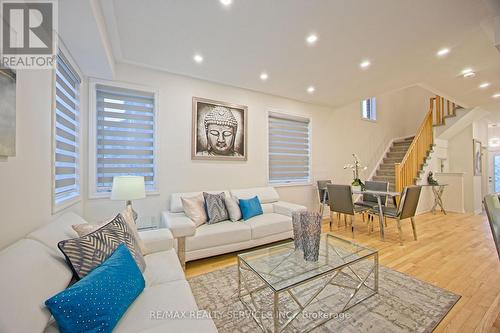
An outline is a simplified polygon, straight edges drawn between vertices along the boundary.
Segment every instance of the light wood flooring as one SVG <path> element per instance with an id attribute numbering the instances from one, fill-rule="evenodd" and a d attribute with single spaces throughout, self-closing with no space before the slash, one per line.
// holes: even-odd
<path id="1" fill-rule="evenodd" d="M 434 332 L 469 332 L 500 333 L 500 266 L 486 216 L 450 213 L 447 215 L 427 213 L 416 217 L 418 241 L 413 240 L 410 220 L 402 221 L 404 241 L 404 246 L 399 246 L 397 229 L 394 221 L 389 219 L 386 231 L 386 242 L 379 240 L 377 224 L 374 232 L 369 236 L 367 228 L 359 216 L 355 222 L 356 230 L 355 241 L 379 250 L 381 264 L 453 292 L 463 296 L 437 328 Z M 195 276 L 236 264 L 236 253 L 233 253 L 187 263 L 186 273 L 188 277 Z M 332 233 L 351 239 L 350 229 L 345 229 L 342 220 L 340 228 L 335 218 Z M 326 219 L 323 226 L 324 232 L 328 231 L 328 224 Z"/>

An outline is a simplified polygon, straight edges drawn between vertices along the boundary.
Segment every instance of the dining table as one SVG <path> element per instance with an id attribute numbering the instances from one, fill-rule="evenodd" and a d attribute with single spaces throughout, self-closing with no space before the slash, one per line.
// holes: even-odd
<path id="1" fill-rule="evenodd" d="M 385 218 L 383 212 L 382 196 L 388 197 L 392 198 L 394 203 L 396 197 L 400 196 L 399 192 L 386 191 L 364 190 L 354 189 L 353 187 L 352 192 L 354 194 L 360 194 L 358 195 L 368 194 L 373 196 L 377 198 L 379 217 L 379 227 L 381 240 L 384 241 L 385 239 L 385 232 L 384 228 L 385 224 Z"/>

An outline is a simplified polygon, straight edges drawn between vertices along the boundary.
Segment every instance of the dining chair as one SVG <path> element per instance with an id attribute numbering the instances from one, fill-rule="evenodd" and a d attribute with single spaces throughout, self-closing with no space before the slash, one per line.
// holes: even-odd
<path id="1" fill-rule="evenodd" d="M 401 193 L 400 202 L 397 208 L 383 206 L 383 213 L 384 217 L 396 219 L 398 229 L 400 245 L 403 245 L 402 232 L 401 225 L 401 221 L 410 218 L 413 232 L 414 240 L 417 240 L 417 234 L 415 220 L 415 215 L 421 191 L 421 186 L 415 185 L 411 186 L 405 187 Z M 372 214 L 378 213 L 377 211 L 371 210 Z"/>
<path id="2" fill-rule="evenodd" d="M 327 184 L 332 184 L 332 180 L 318 180 L 317 183 L 318 192 L 319 196 L 320 208 L 320 213 L 322 217 L 326 206 L 328 202 L 328 195 Z"/>
<path id="3" fill-rule="evenodd" d="M 378 201 L 376 196 L 369 194 L 363 194 L 360 200 L 356 202 L 356 204 L 370 208 L 377 209 L 378 214 Z M 389 188 L 389 182 L 375 181 L 365 181 L 365 190 L 380 191 L 388 192 Z M 374 218 L 373 214 L 369 213 L 367 221 L 369 230 L 369 232 L 373 232 L 373 222 Z M 381 196 L 382 205 L 385 206 L 387 205 L 387 196 Z"/>
<path id="4" fill-rule="evenodd" d="M 351 231 L 354 238 L 354 223 L 353 218 L 356 213 L 361 213 L 370 209 L 369 207 L 361 206 L 354 204 L 353 200 L 351 187 L 350 185 L 328 184 L 327 187 L 329 200 L 330 212 L 330 217 L 333 221 L 333 213 L 339 213 L 344 214 L 344 222 L 347 227 L 347 221 L 346 216 L 349 215 L 350 219 Z M 339 223 L 340 225 L 340 218 Z"/>

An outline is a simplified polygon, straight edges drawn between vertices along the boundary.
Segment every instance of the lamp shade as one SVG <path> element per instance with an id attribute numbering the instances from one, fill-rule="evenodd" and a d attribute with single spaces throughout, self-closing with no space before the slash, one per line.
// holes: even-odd
<path id="1" fill-rule="evenodd" d="M 144 176 L 115 176 L 113 179 L 111 198 L 113 200 L 132 200 L 144 198 L 146 197 L 145 190 Z"/>

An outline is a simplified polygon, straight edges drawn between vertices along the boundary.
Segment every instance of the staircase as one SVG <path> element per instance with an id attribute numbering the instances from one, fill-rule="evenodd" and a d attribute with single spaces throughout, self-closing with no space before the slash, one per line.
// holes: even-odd
<path id="1" fill-rule="evenodd" d="M 382 161 L 377 170 L 376 175 L 372 177 L 374 181 L 380 181 L 389 182 L 389 190 L 394 192 L 395 188 L 395 164 L 400 163 L 406 154 L 414 138 L 413 136 L 399 140 L 393 142 L 391 147 Z"/>
<path id="2" fill-rule="evenodd" d="M 379 166 L 372 180 L 389 182 L 389 186 L 390 190 L 400 192 L 405 186 L 414 185 L 419 178 L 434 146 L 434 128 L 444 126 L 446 119 L 456 117 L 458 111 L 461 107 L 439 96 L 430 98 L 430 103 L 429 110 L 415 136 L 410 137 L 399 140 L 393 142 L 389 151 Z"/>

